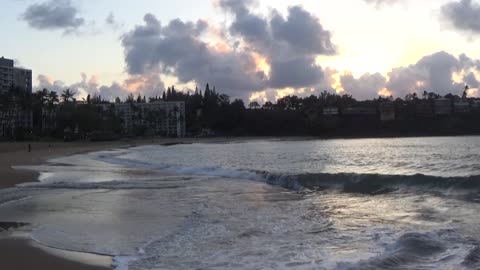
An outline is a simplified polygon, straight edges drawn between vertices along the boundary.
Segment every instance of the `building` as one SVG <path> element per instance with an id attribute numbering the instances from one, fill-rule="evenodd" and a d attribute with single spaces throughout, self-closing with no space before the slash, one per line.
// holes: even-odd
<path id="1" fill-rule="evenodd" d="M 415 115 L 418 117 L 430 118 L 434 116 L 434 113 L 433 108 L 430 102 L 431 101 L 420 101 L 419 103 L 415 104 Z"/>
<path id="2" fill-rule="evenodd" d="M 32 93 L 32 72 L 31 70 L 15 67 L 14 66 L 14 61 L 3 57 L 0 57 L 0 90 L 8 90 L 11 86 L 19 87 L 25 90 L 29 93 Z"/>
<path id="3" fill-rule="evenodd" d="M 472 111 L 475 112 L 480 112 L 480 100 L 473 100 L 472 103 Z"/>
<path id="4" fill-rule="evenodd" d="M 375 107 L 348 107 L 342 110 L 342 112 L 343 115 L 352 115 L 350 116 L 357 115 L 357 116 L 361 115 L 365 116 L 370 115 L 376 115 L 377 113 L 377 111 Z"/>
<path id="5" fill-rule="evenodd" d="M 0 137 L 15 137 L 17 132 L 21 129 L 25 132 L 29 132 L 33 127 L 33 116 L 31 112 L 24 111 L 18 110 L 10 110 L 8 111 L 0 111 Z"/>
<path id="6" fill-rule="evenodd" d="M 33 120 L 32 112 L 21 109 L 19 105 L 11 104 L 11 106 L 0 108 L 0 137 L 14 137 L 22 130 L 27 132 L 32 130 L 33 126 Z M 0 91 L 8 91 L 12 86 L 19 87 L 28 93 L 32 94 L 32 71 L 30 70 L 15 67 L 13 60 L 2 57 L 0 59 Z"/>
<path id="7" fill-rule="evenodd" d="M 54 131 L 57 127 L 57 111 L 58 107 L 54 107 L 50 109 L 42 108 L 42 119 L 41 117 L 42 124 L 41 129 L 42 127 L 42 132 L 50 132 Z"/>
<path id="8" fill-rule="evenodd" d="M 156 101 L 158 102 L 144 103 L 115 103 L 113 107 L 115 115 L 122 120 L 124 133 L 129 134 L 135 134 L 137 130 L 143 130 L 150 135 L 156 135 L 178 137 L 184 137 L 186 132 L 185 113 L 185 102 L 170 102 Z M 112 104 L 99 104 L 102 108 L 105 111 L 110 109 Z"/>
<path id="9" fill-rule="evenodd" d="M 382 122 L 394 121 L 395 119 L 395 108 L 393 102 L 384 102 L 379 105 L 380 118 Z"/>
<path id="10" fill-rule="evenodd" d="M 452 103 L 450 99 L 446 98 L 440 98 L 434 100 L 434 109 L 435 115 L 439 116 L 442 115 L 451 115 L 452 111 Z"/>
<path id="11" fill-rule="evenodd" d="M 453 105 L 453 107 L 454 113 L 459 114 L 470 113 L 470 105 L 468 101 L 467 100 L 464 100 L 460 101 L 455 101 Z"/>
<path id="12" fill-rule="evenodd" d="M 339 115 L 339 109 L 336 107 L 327 107 L 323 108 L 323 115 L 328 116 L 335 116 Z"/>

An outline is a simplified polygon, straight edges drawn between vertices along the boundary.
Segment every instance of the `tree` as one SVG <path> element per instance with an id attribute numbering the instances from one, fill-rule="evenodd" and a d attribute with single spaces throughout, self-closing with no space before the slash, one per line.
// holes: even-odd
<path id="1" fill-rule="evenodd" d="M 259 109 L 260 107 L 259 103 L 257 101 L 253 101 L 249 103 L 249 108 L 252 109 Z"/>
<path id="2" fill-rule="evenodd" d="M 69 90 L 71 89 L 67 89 L 62 92 L 61 97 L 63 101 L 63 102 L 67 103 L 71 100 L 75 101 L 74 97 L 76 94 L 76 92 L 74 91 Z"/>
<path id="3" fill-rule="evenodd" d="M 272 102 L 269 101 L 265 102 L 265 103 L 262 108 L 266 110 L 270 110 L 274 109 L 274 106 Z"/>
<path id="4" fill-rule="evenodd" d="M 47 107 L 49 111 L 52 111 L 55 105 L 58 104 L 59 100 L 58 94 L 54 91 L 50 91 L 52 92 L 49 92 L 47 100 Z"/>
<path id="5" fill-rule="evenodd" d="M 471 88 L 467 85 L 466 84 L 462 97 L 463 100 L 467 99 L 468 94 L 468 90 Z"/>

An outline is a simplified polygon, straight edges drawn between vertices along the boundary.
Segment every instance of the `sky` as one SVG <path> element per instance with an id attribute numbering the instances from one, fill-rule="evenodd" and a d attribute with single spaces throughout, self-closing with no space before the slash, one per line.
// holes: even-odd
<path id="1" fill-rule="evenodd" d="M 177 90 L 192 91 L 198 86 L 201 91 L 207 82 L 218 91 L 246 101 L 271 101 L 287 95 L 309 96 L 325 91 L 349 94 L 360 100 L 384 96 L 404 97 L 409 93 L 431 92 L 461 94 L 466 83 L 470 86 L 469 96 L 479 96 L 480 78 L 480 0 L 315 0 L 144 0 L 128 1 L 101 0 L 0 0 L 3 12 L 0 18 L 0 56 L 15 59 L 17 65 L 32 69 L 34 76 L 34 89 L 47 88 L 58 92 L 71 87 L 79 97 L 96 94 L 110 100 L 118 96 L 123 98 L 130 93 L 152 96 L 158 95 L 172 84 Z"/>

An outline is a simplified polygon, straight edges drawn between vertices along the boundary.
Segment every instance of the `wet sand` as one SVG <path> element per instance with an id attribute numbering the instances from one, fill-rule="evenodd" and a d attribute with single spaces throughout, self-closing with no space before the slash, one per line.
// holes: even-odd
<path id="1" fill-rule="evenodd" d="M 55 255 L 37 246 L 30 240 L 22 238 L 13 238 L 9 237 L 5 238 L 0 238 L 0 269 L 11 270 L 53 269 L 86 270 L 102 270 L 111 269 L 111 258 L 87 254 L 77 254 L 76 259 L 74 253 L 72 256 L 68 256 L 68 252 L 66 253 Z M 70 258 L 65 258 L 63 257 L 72 257 Z"/>
<path id="2" fill-rule="evenodd" d="M 141 145 L 156 144 L 170 145 L 171 144 L 200 142 L 204 143 L 253 140 L 259 138 L 228 138 L 160 139 L 153 139 L 125 140 L 120 141 L 95 143 L 91 142 L 31 142 L 31 152 L 28 152 L 28 142 L 8 142 L 0 143 L 0 189 L 13 187 L 19 184 L 37 181 L 38 173 L 32 171 L 14 170 L 12 166 L 31 165 L 40 165 L 53 158 L 94 151 L 106 150 L 115 148 L 130 147 Z M 111 258 L 103 256 L 54 250 L 56 252 L 47 252 L 52 250 L 41 246 L 26 237 L 12 237 L 10 232 L 4 232 L 0 231 L 0 269 L 14 270 L 33 269 L 48 269 L 52 270 L 63 269 L 83 269 L 87 270 L 106 269 L 111 269 Z"/>
<path id="3" fill-rule="evenodd" d="M 125 147 L 147 144 L 179 143 L 183 141 L 173 139 L 148 139 L 144 140 L 122 141 L 94 143 L 90 142 L 73 142 L 69 143 L 57 142 L 31 142 L 31 152 L 28 152 L 28 142 L 10 142 L 0 143 L 0 189 L 13 187 L 18 184 L 37 181 L 38 173 L 32 171 L 14 170 L 11 166 L 28 165 L 39 165 L 45 163 L 47 159 L 86 152 L 105 150 L 114 148 Z M 46 252 L 55 250 L 46 248 L 42 248 L 31 240 L 23 237 L 12 237 L 10 233 L 0 231 L 0 269 L 10 270 L 17 270 L 46 269 L 55 270 L 66 269 L 77 270 L 75 269 L 92 270 L 111 269 L 111 258 L 102 256 L 58 251 L 54 252 Z"/>

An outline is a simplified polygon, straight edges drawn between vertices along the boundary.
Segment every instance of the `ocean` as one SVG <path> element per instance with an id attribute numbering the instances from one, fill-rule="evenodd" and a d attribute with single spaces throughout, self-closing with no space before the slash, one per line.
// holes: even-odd
<path id="1" fill-rule="evenodd" d="M 28 168 L 41 171 L 40 182 L 21 185 L 15 188 L 0 190 L 0 216 L 2 220 L 30 223 L 30 237 L 42 245 L 68 250 L 114 256 L 114 269 L 398 269 L 480 269 L 480 137 L 437 137 L 433 138 L 405 138 L 326 140 L 258 140 L 218 143 L 181 144 L 168 146 L 152 145 L 82 154 L 50 160 L 47 164 Z"/>

